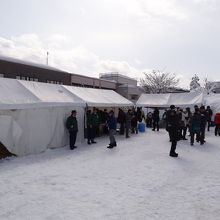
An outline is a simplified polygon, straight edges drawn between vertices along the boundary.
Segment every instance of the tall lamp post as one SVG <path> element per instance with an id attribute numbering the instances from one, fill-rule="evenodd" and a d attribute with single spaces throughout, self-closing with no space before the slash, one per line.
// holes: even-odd
<path id="1" fill-rule="evenodd" d="M 49 65 L 49 52 L 47 50 L 47 55 L 46 64 Z"/>

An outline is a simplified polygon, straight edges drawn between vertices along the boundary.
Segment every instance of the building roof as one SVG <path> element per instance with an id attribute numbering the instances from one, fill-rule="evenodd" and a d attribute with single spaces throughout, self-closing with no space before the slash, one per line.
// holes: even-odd
<path id="1" fill-rule="evenodd" d="M 112 72 L 108 73 L 100 73 L 100 78 L 105 77 L 119 77 L 132 80 L 137 81 L 137 79 L 129 77 L 125 75 L 120 74 L 117 72 Z"/>
<path id="2" fill-rule="evenodd" d="M 8 57 L 0 55 L 0 61 L 4 61 L 12 63 L 23 64 L 23 65 L 32 66 L 43 69 L 51 70 L 55 71 L 64 72 L 66 72 L 57 68 L 53 67 L 43 64 L 36 63 L 34 62 L 26 61 L 10 57 Z"/>

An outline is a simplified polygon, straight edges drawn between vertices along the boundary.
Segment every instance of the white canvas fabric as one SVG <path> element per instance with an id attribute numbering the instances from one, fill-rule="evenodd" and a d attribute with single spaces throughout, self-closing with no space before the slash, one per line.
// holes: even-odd
<path id="1" fill-rule="evenodd" d="M 25 81 L 19 80 L 20 83 L 29 91 L 36 97 L 39 99 L 42 104 L 40 105 L 51 106 L 64 106 L 73 105 L 73 102 L 75 106 L 85 106 L 85 102 L 77 96 L 75 94 L 71 93 L 67 90 L 61 85 L 56 84 L 52 84 L 36 82 Z"/>
<path id="2" fill-rule="evenodd" d="M 113 90 L 97 89 L 87 88 L 68 86 L 64 86 L 64 88 L 65 88 L 73 94 L 77 96 L 84 101 L 85 101 L 88 106 L 95 107 L 118 107 L 129 106 L 133 106 L 133 103 L 125 98 L 114 91 Z"/>
<path id="3" fill-rule="evenodd" d="M 210 106 L 213 111 L 214 115 L 213 116 L 217 113 L 220 113 L 220 94 L 210 94 L 212 95 L 207 95 L 205 98 L 205 104 L 206 106 Z"/>
<path id="4" fill-rule="evenodd" d="M 10 79 L 0 78 L 0 109 L 15 109 L 27 107 L 33 107 L 36 103 L 40 102 L 39 98 L 37 97 L 29 91 L 17 80 Z"/>
<path id="5" fill-rule="evenodd" d="M 38 153 L 42 152 L 50 148 L 56 148 L 68 145 L 69 141 L 68 132 L 65 125 L 67 117 L 74 108 L 77 112 L 77 118 L 79 131 L 77 135 L 77 143 L 84 141 L 84 125 L 85 109 L 86 105 L 93 107 L 106 107 L 131 106 L 134 104 L 112 90 L 92 89 L 75 87 L 34 82 L 1 78 L 0 83 L 0 142 L 12 153 L 18 155 L 24 155 Z"/>
<path id="6" fill-rule="evenodd" d="M 38 153 L 42 152 L 50 148 L 56 148 L 65 146 L 69 144 L 68 132 L 65 126 L 66 120 L 70 113 L 72 109 L 77 109 L 77 114 L 78 126 L 79 130 L 77 136 L 77 143 L 84 142 L 84 108 L 72 106 L 73 107 L 67 106 L 69 107 L 56 107 L 40 108 L 28 109 L 6 110 L 0 110 L 0 140 L 2 143 L 10 152 L 19 156 Z"/>
<path id="7" fill-rule="evenodd" d="M 49 148 L 55 148 L 64 146 L 69 144 L 68 132 L 65 126 L 66 120 L 70 113 L 74 109 L 78 111 L 77 115 L 79 130 L 77 137 L 77 143 L 84 141 L 84 109 L 86 103 L 73 94 L 69 92 L 63 87 L 60 85 L 55 85 L 36 82 L 23 81 L 3 78 L 0 81 L 0 142 L 12 153 L 18 155 L 24 155 L 38 153 L 42 152 Z"/>
<path id="8" fill-rule="evenodd" d="M 170 105 L 174 105 L 180 107 L 192 107 L 195 105 L 201 105 L 204 101 L 204 97 L 203 93 L 199 91 L 194 91 L 196 92 L 184 93 L 177 93 L 157 94 L 142 94 L 138 100 L 136 104 L 137 106 L 148 107 L 161 107 L 168 108 Z"/>

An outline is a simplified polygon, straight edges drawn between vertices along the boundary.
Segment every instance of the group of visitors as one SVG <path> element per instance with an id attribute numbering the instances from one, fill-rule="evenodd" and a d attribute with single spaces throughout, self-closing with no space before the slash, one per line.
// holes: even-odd
<path id="1" fill-rule="evenodd" d="M 205 138 L 205 134 L 206 126 L 208 131 L 210 130 L 212 114 L 213 114 L 211 109 L 208 105 L 206 109 L 205 106 L 198 107 L 196 104 L 194 107 L 194 109 L 192 113 L 189 107 L 184 110 L 180 108 L 177 108 L 173 105 L 171 105 L 169 110 L 166 113 L 166 130 L 168 131 L 171 144 L 170 155 L 172 157 L 178 157 L 178 155 L 175 151 L 176 149 L 177 141 L 182 140 L 187 140 L 186 135 L 188 130 L 190 138 L 190 143 L 193 147 L 196 137 L 196 141 L 200 143 L 200 145 L 202 145 L 206 142 Z"/>
<path id="2" fill-rule="evenodd" d="M 133 108 L 126 111 L 119 107 L 118 115 L 117 119 L 113 110 L 107 112 L 106 108 L 102 111 L 96 108 L 87 111 L 86 117 L 87 139 L 88 145 L 96 143 L 95 138 L 100 135 L 100 128 L 104 134 L 109 134 L 110 143 L 108 148 L 113 148 L 117 146 L 115 135 L 117 128 L 117 124 L 119 124 L 119 135 L 125 135 L 126 138 L 130 138 L 130 133 L 134 133 L 138 134 L 138 122 L 146 121 L 146 127 L 152 127 L 152 131 L 159 131 L 159 125 L 160 115 L 158 107 L 154 109 L 153 113 L 149 112 L 146 117 L 141 107 L 136 108 L 138 109 Z M 188 107 L 184 109 L 171 105 L 169 109 L 164 112 L 162 118 L 166 123 L 166 130 L 168 131 L 171 144 L 170 155 L 172 157 L 178 157 L 176 150 L 177 142 L 180 140 L 187 140 L 187 130 L 190 137 L 190 143 L 192 147 L 194 144 L 195 140 L 202 145 L 206 142 L 205 135 L 206 125 L 209 132 L 212 121 L 212 117 L 213 113 L 210 106 L 204 106 L 198 107 L 196 104 L 193 111 Z M 70 142 L 70 149 L 72 150 L 76 148 L 75 143 L 78 130 L 78 126 L 76 116 L 76 112 L 74 109 L 71 114 L 67 119 L 66 126 L 69 132 Z M 214 118 L 215 128 L 215 136 L 220 135 L 220 113 L 217 113 Z"/>

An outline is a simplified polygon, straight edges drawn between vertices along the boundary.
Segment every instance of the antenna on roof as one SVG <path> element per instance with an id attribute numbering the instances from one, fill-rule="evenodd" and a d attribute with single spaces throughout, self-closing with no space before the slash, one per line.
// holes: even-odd
<path id="1" fill-rule="evenodd" d="M 49 62 L 49 52 L 47 50 L 47 56 L 46 63 L 48 66 Z"/>

